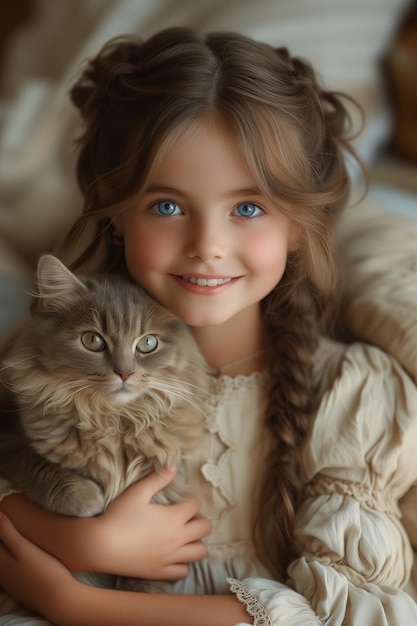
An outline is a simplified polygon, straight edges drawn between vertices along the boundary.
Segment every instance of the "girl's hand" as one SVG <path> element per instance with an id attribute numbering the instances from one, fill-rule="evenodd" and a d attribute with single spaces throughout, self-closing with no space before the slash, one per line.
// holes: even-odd
<path id="1" fill-rule="evenodd" d="M 191 497 L 173 505 L 162 505 L 151 502 L 154 495 L 173 480 L 176 472 L 166 469 L 158 473 L 153 473 L 128 489 L 117 500 L 110 504 L 106 512 L 97 518 L 96 529 L 103 553 L 103 561 L 96 570 L 104 572 L 140 578 L 170 580 L 185 578 L 188 573 L 188 563 L 203 559 L 208 552 L 201 539 L 211 531 L 211 523 L 199 513 L 200 504 L 197 498 Z"/>
<path id="2" fill-rule="evenodd" d="M 227 626 L 238 623 L 247 626 L 252 622 L 241 603 L 232 596 L 155 595 L 97 588 L 82 584 L 73 577 L 64 565 L 21 535 L 4 514 L 0 513 L 0 585 L 15 599 L 58 626 L 91 626 L 97 624 L 105 626 L 140 624 L 148 626 L 173 626 L 177 625 L 186 626 L 208 625 Z"/>
<path id="3" fill-rule="evenodd" d="M 206 556 L 207 550 L 201 539 L 210 532 L 211 526 L 209 521 L 199 514 L 199 502 L 197 498 L 187 498 L 181 502 L 169 506 L 154 504 L 151 500 L 154 495 L 173 480 L 176 472 L 165 469 L 158 474 L 154 473 L 130 488 L 101 515 L 93 518 L 73 518 L 51 513 L 31 502 L 20 494 L 13 494 L 0 501 L 0 507 L 21 534 L 66 565 L 69 570 L 111 573 L 135 577 L 172 580 L 186 577 L 188 570 L 187 563 L 199 560 Z"/>
<path id="4" fill-rule="evenodd" d="M 41 614 L 50 616 L 55 610 L 55 604 L 59 605 L 66 592 L 70 596 L 71 589 L 79 584 L 65 567 L 57 560 L 20 535 L 10 521 L 4 514 L 0 513 L 0 586 L 14 598 L 24 605 Z"/>

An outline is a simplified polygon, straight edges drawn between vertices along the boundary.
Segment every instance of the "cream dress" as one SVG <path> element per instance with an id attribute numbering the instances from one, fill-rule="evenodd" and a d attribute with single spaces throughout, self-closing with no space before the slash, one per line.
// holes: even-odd
<path id="1" fill-rule="evenodd" d="M 413 549 L 402 524 L 398 501 L 417 480 L 417 388 L 395 360 L 377 348 L 357 343 L 346 346 L 322 339 L 315 361 L 322 394 L 321 404 L 304 446 L 303 469 L 309 494 L 297 518 L 296 535 L 300 548 L 300 557 L 290 565 L 287 586 L 274 582 L 256 556 L 251 539 L 251 527 L 267 438 L 262 430 L 262 416 L 264 412 L 266 375 L 259 372 L 245 377 L 213 379 L 211 397 L 207 410 L 207 434 L 203 446 L 185 462 L 184 474 L 200 497 L 203 511 L 213 521 L 213 530 L 208 540 L 209 558 L 192 566 L 188 579 L 172 585 L 177 593 L 223 593 L 231 591 L 245 604 L 256 625 L 302 626 L 324 624 L 331 626 L 417 626 L 417 604 L 403 588 L 409 583 L 413 561 Z M 0 626 L 46 624 L 4 597 L 0 605 Z M 411 503 L 411 518 L 417 515 L 417 504 Z"/>

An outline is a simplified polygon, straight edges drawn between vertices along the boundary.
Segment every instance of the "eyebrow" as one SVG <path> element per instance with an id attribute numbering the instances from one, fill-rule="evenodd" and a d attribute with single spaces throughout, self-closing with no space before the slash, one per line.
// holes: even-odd
<path id="1" fill-rule="evenodd" d="M 175 187 L 167 186 L 150 185 L 144 192 L 145 194 L 158 193 L 175 194 L 182 197 L 186 197 L 187 194 L 176 188 Z M 261 191 L 258 187 L 253 187 L 249 188 L 245 188 L 233 190 L 230 193 L 226 194 L 226 197 L 257 196 L 263 195 Z"/>
<path id="2" fill-rule="evenodd" d="M 167 186 L 151 185 L 145 189 L 144 192 L 145 194 L 158 193 L 165 193 L 169 194 L 173 193 L 177 195 L 185 196 L 185 194 L 180 191 L 180 190 L 173 187 Z"/>

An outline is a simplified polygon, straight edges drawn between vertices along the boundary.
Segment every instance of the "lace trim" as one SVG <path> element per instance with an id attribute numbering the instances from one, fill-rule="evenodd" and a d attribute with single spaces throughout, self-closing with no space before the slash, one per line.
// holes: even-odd
<path id="1" fill-rule="evenodd" d="M 207 427 L 210 432 L 217 435 L 225 447 L 229 448 L 233 445 L 222 431 L 221 425 L 219 422 L 219 414 L 223 401 L 222 395 L 213 393 L 205 402 L 205 407 L 206 407 L 204 416 Z"/>
<path id="2" fill-rule="evenodd" d="M 268 379 L 269 373 L 268 369 L 260 372 L 256 372 L 246 375 L 240 374 L 234 377 L 226 375 L 216 376 L 210 376 L 210 390 L 214 393 L 223 393 L 229 391 L 233 391 L 255 387 L 264 382 Z"/>
<path id="3" fill-rule="evenodd" d="M 225 472 L 224 468 L 229 462 L 230 456 L 232 452 L 233 445 L 222 430 L 218 420 L 220 408 L 222 401 L 221 396 L 213 394 L 206 403 L 205 421 L 209 432 L 215 435 L 223 448 L 218 454 L 217 459 L 211 458 L 207 459 L 206 462 L 201 465 L 200 470 L 206 481 L 212 484 L 215 488 L 219 490 L 226 502 L 228 507 L 234 504 L 233 494 L 226 487 L 223 480 L 223 476 Z"/>
<path id="4" fill-rule="evenodd" d="M 258 600 L 248 589 L 243 583 L 235 579 L 227 578 L 227 582 L 229 583 L 231 592 L 235 594 L 240 603 L 245 605 L 245 609 L 250 616 L 254 618 L 254 626 L 272 626 L 272 623 L 264 607 Z"/>
<path id="5" fill-rule="evenodd" d="M 308 497 L 315 497 L 328 494 L 337 494 L 349 496 L 367 505 L 372 509 L 392 515 L 399 518 L 401 517 L 401 512 L 396 502 L 388 492 L 381 489 L 372 489 L 370 485 L 360 483 L 350 482 L 340 479 L 331 478 L 326 476 L 320 476 L 306 486 L 305 492 Z"/>
<path id="6" fill-rule="evenodd" d="M 206 408 L 204 417 L 208 428 L 211 433 L 217 433 L 226 447 L 231 447 L 232 443 L 222 434 L 218 419 L 219 410 L 222 402 L 222 397 L 229 392 L 258 387 L 266 383 L 269 376 L 268 370 L 260 372 L 254 372 L 248 375 L 239 375 L 235 377 L 224 375 L 219 377 L 211 376 L 209 381 L 210 387 L 210 394 L 205 402 Z"/>
<path id="7" fill-rule="evenodd" d="M 227 448 L 221 455 L 217 461 L 209 460 L 201 467 L 201 471 L 205 479 L 220 491 L 229 506 L 233 506 L 236 502 L 232 492 L 229 491 L 223 481 L 223 475 L 227 472 L 227 466 L 231 453 L 231 449 Z M 226 469 L 223 469 L 225 465 Z"/>
<path id="8" fill-rule="evenodd" d="M 210 381 L 210 393 L 205 402 L 204 417 L 207 429 L 217 440 L 219 444 L 216 448 L 216 452 L 200 466 L 200 470 L 205 480 L 218 490 L 224 501 L 224 507 L 222 512 L 219 507 L 219 516 L 231 507 L 235 505 L 236 501 L 233 493 L 227 485 L 227 477 L 229 473 L 230 458 L 235 449 L 235 443 L 231 441 L 226 427 L 221 418 L 224 409 L 223 404 L 229 402 L 228 393 L 236 391 L 260 388 L 268 379 L 269 371 L 255 372 L 248 375 L 240 375 L 233 377 L 224 374 L 219 377 L 211 376 Z"/>

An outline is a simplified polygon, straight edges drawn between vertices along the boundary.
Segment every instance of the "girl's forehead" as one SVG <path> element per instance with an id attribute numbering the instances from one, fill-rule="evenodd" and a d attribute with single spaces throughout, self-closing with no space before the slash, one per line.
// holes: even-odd
<path id="1" fill-rule="evenodd" d="M 220 117 L 212 115 L 196 121 L 171 134 L 158 154 L 151 172 L 149 183 L 153 184 L 157 182 L 178 187 L 195 187 L 199 185 L 206 187 L 207 181 L 225 190 L 237 188 L 252 188 L 256 185 L 254 177 L 242 152 L 236 134 L 231 126 Z"/>

